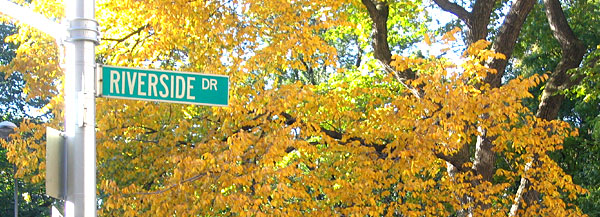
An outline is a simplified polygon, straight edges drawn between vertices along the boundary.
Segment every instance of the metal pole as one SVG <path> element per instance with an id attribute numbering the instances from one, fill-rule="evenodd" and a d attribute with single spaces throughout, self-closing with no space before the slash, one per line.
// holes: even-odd
<path id="1" fill-rule="evenodd" d="M 67 190 L 65 208 L 65 217 L 95 217 L 97 204 L 96 197 L 96 163 L 95 121 L 95 47 L 99 40 L 98 25 L 94 19 L 95 13 L 95 0 L 71 0 L 66 3 L 66 15 L 69 22 L 68 35 L 66 46 L 66 62 L 67 67 L 65 79 L 65 127 L 67 151 Z"/>
<path id="2" fill-rule="evenodd" d="M 69 22 L 68 35 L 65 45 L 66 49 L 65 58 L 66 64 L 65 87 L 65 131 L 67 154 L 67 187 L 65 209 L 65 216 L 70 217 L 92 217 L 96 216 L 96 173 L 95 112 L 95 47 L 99 42 L 98 24 L 95 20 L 95 0 L 69 0 L 65 3 L 66 9 L 66 17 Z M 36 28 L 56 38 L 60 44 L 63 37 L 63 28 L 59 25 L 11 2 L 6 0 L 0 0 L 0 12 L 4 13 Z"/>
<path id="3" fill-rule="evenodd" d="M 18 206 L 19 208 L 18 201 L 18 182 L 16 174 L 17 173 L 17 169 L 16 165 L 13 165 L 13 169 L 14 173 L 13 175 L 14 181 L 13 183 L 14 187 L 14 216 L 17 217 L 18 217 Z"/>

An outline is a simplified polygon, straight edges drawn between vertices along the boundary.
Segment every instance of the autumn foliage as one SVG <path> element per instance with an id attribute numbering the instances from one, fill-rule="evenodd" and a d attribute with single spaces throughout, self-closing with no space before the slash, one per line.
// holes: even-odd
<path id="1" fill-rule="evenodd" d="M 564 138 L 578 134 L 566 122 L 539 119 L 521 102 L 532 96 L 528 90 L 546 81 L 547 76 L 518 77 L 499 87 L 492 87 L 484 81 L 485 76 L 496 71 L 485 66 L 487 61 L 507 57 L 489 50 L 489 42 L 479 41 L 471 45 L 459 61 L 442 58 L 393 55 L 390 69 L 381 68 L 372 58 L 358 68 L 342 68 L 338 66 L 335 47 L 322 36 L 340 28 L 358 28 L 352 13 L 366 13 L 356 1 L 143 1 L 131 0 L 120 1 L 98 0 L 97 15 L 104 37 L 97 49 L 98 61 L 111 65 L 167 69 L 229 75 L 231 79 L 229 107 L 213 107 L 98 98 L 97 103 L 97 137 L 98 197 L 102 199 L 98 216 L 448 216 L 467 210 L 475 216 L 507 216 L 513 204 L 521 176 L 534 181 L 530 187 L 540 193 L 542 203 L 522 206 L 518 213 L 527 216 L 565 216 L 582 214 L 570 201 L 585 192 L 548 157 L 548 152 L 560 149 Z M 9 40 L 21 44 L 16 59 L 1 70 L 28 72 L 29 93 L 32 97 L 61 89 L 59 50 L 49 38 L 22 26 L 19 33 Z M 15 136 L 8 157 L 20 167 L 19 175 L 37 183 L 44 180 L 44 126 L 23 122 Z M 493 142 L 496 159 L 492 180 L 484 180 L 473 168 L 474 160 L 470 153 L 483 129 Z M 322 83 L 316 85 L 282 79 L 291 70 L 306 70 L 320 67 L 331 74 Z M 61 129 L 63 99 L 59 93 L 46 108 L 56 116 L 46 124 Z M 34 1 L 30 5 L 49 16 L 62 17 L 62 12 L 48 7 L 57 3 L 52 1 Z M 414 79 L 406 81 L 396 75 L 410 69 L 419 75 Z M 451 160 L 462 154 L 467 146 L 466 161 Z M 396 7 L 417 7 L 419 3 L 410 1 Z M 456 171 L 449 173 L 447 164 L 456 163 Z M 416 13 L 414 9 L 397 13 Z"/>

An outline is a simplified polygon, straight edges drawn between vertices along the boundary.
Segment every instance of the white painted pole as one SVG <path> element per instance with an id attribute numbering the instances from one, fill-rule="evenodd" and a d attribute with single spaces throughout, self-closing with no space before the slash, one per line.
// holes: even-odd
<path id="1" fill-rule="evenodd" d="M 96 197 L 96 155 L 95 132 L 95 49 L 99 36 L 97 23 L 94 19 L 95 13 L 95 0 L 68 0 L 66 4 L 66 17 L 69 22 L 66 54 L 67 69 L 65 79 L 65 127 L 67 151 L 67 186 L 65 212 L 65 217 L 95 217 L 97 204 Z"/>
<path id="2" fill-rule="evenodd" d="M 65 88 L 65 131 L 67 151 L 67 182 L 65 212 L 65 217 L 95 217 L 97 204 L 96 197 L 96 159 L 95 124 L 95 47 L 99 42 L 98 24 L 95 20 L 95 0 L 67 0 L 66 5 L 66 17 L 69 22 L 68 32 L 65 45 L 66 49 L 65 59 L 66 63 Z M 0 12 L 12 17 L 52 36 L 60 42 L 64 39 L 64 28 L 40 15 L 6 0 L 0 0 Z"/>

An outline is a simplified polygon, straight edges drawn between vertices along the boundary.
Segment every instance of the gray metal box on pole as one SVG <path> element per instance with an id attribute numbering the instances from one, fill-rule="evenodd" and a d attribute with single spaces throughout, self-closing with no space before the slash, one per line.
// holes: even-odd
<path id="1" fill-rule="evenodd" d="M 46 180 L 45 184 L 46 190 L 46 194 L 52 197 L 59 199 L 65 199 L 66 173 L 66 153 L 65 144 L 64 133 L 58 130 L 48 127 L 47 126 L 46 133 Z"/>

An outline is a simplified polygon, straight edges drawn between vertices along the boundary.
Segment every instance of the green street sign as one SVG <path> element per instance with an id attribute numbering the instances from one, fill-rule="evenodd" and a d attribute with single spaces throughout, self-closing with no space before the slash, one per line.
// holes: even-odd
<path id="1" fill-rule="evenodd" d="M 182 72 L 157 70 L 153 70 L 102 65 L 98 67 L 101 74 L 99 81 L 99 92 L 102 97 L 141 100 L 178 103 L 206 105 L 213 106 L 228 106 L 229 76 Z"/>

